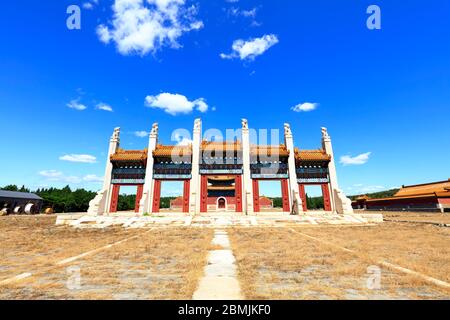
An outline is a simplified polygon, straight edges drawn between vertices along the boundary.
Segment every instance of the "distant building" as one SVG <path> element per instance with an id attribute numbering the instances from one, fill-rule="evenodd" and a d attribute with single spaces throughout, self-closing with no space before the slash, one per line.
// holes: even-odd
<path id="1" fill-rule="evenodd" d="M 224 195 L 219 194 L 215 198 L 208 201 L 208 209 L 211 211 L 215 210 L 218 211 L 225 211 L 223 210 L 234 211 L 235 207 L 234 197 L 228 197 Z M 170 201 L 170 211 L 181 211 L 183 207 L 183 197 L 181 196 Z M 261 210 L 270 210 L 274 208 L 272 200 L 266 197 L 262 196 L 260 199 L 260 206 Z M 225 193 L 228 190 L 224 189 Z"/>
<path id="2" fill-rule="evenodd" d="M 450 178 L 449 180 L 437 182 L 407 186 L 403 186 L 393 197 L 377 199 L 371 199 L 367 196 L 361 196 L 355 199 L 352 203 L 354 209 L 380 210 L 389 211 L 411 211 L 446 212 L 450 212 Z"/>
<path id="3" fill-rule="evenodd" d="M 2 211 L 11 214 L 23 214 L 21 213 L 30 214 L 35 214 L 40 212 L 43 203 L 43 199 L 35 194 L 31 193 L 27 193 L 19 192 L 12 191 L 0 190 L 0 211 Z"/>

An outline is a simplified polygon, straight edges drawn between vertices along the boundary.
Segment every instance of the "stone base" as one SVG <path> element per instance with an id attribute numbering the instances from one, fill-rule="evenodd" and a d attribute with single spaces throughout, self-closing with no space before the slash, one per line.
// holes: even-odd
<path id="1" fill-rule="evenodd" d="M 261 226 L 276 227 L 302 225 L 363 225 L 383 222 L 383 218 L 382 214 L 358 214 L 340 215 L 329 213 L 318 213 L 295 216 L 277 213 L 254 216 L 233 215 L 225 214 L 186 216 L 187 215 L 167 216 L 144 216 L 133 213 L 123 213 L 105 216 L 96 216 L 84 214 L 58 215 L 56 225 L 65 225 L 77 228 L 105 228 L 110 227 L 139 228 L 168 227 L 180 227 L 184 226 L 201 227 L 212 227 L 210 228 L 239 226 L 250 227 L 263 227 Z"/>

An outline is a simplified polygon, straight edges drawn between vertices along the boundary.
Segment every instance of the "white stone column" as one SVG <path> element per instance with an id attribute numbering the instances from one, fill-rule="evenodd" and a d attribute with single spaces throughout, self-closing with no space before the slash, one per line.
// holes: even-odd
<path id="1" fill-rule="evenodd" d="M 201 119 L 196 119 L 194 123 L 193 134 L 192 150 L 193 154 L 192 159 L 192 176 L 190 184 L 190 188 L 189 211 L 192 216 L 200 212 L 200 203 L 201 199 L 200 194 L 200 171 L 199 164 L 200 166 L 201 147 L 202 125 Z"/>
<path id="2" fill-rule="evenodd" d="M 153 168 L 154 164 L 153 151 L 156 149 L 158 141 L 158 135 L 159 127 L 157 123 L 154 123 L 151 132 L 149 136 L 149 141 L 147 161 L 146 168 L 145 181 L 143 190 L 143 194 L 139 204 L 139 213 L 143 215 L 144 214 L 148 213 L 148 214 L 152 213 L 153 189 Z"/>
<path id="3" fill-rule="evenodd" d="M 301 213 L 303 213 L 302 206 L 302 201 L 299 192 L 296 169 L 295 160 L 295 154 L 293 137 L 290 125 L 286 123 L 284 126 L 284 133 L 285 143 L 286 147 L 289 152 L 288 166 L 289 178 L 289 186 L 290 188 L 289 195 L 291 211 Z M 296 208 L 293 207 L 296 203 Z"/>
<path id="4" fill-rule="evenodd" d="M 250 142 L 250 137 L 248 125 L 248 121 L 246 119 L 242 119 L 242 141 L 243 163 L 243 182 L 242 180 L 243 188 L 243 212 L 249 215 L 254 214 L 253 199 L 253 188 L 251 176 L 250 165 L 250 155 L 251 151 Z"/>
<path id="5" fill-rule="evenodd" d="M 112 171 L 113 167 L 110 159 L 111 155 L 115 154 L 120 145 L 120 128 L 115 128 L 113 133 L 110 139 L 108 155 L 107 157 L 105 170 L 103 186 L 101 190 L 97 194 L 95 198 L 91 201 L 89 205 L 88 214 L 97 215 L 101 215 L 106 214 L 109 210 L 109 206 L 111 199 L 112 185 L 111 181 L 112 177 Z"/>
<path id="6" fill-rule="evenodd" d="M 328 167 L 329 173 L 330 189 L 330 193 L 332 208 L 333 211 L 340 214 L 349 214 L 353 213 L 353 209 L 351 205 L 351 200 L 345 196 L 342 190 L 339 189 L 334 156 L 332 145 L 331 138 L 328 133 L 326 128 L 322 128 L 322 146 L 326 153 L 331 156 L 331 160 Z"/>

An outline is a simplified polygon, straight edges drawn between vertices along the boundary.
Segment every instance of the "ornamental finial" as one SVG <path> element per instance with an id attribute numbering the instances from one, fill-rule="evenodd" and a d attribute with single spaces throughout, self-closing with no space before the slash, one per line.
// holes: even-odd
<path id="1" fill-rule="evenodd" d="M 242 119 L 241 121 L 242 125 L 242 129 L 248 129 L 248 120 L 246 119 Z"/>

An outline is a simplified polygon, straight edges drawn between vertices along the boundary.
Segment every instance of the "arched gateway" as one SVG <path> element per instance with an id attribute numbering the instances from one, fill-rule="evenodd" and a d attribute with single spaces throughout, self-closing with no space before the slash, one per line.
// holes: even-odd
<path id="1" fill-rule="evenodd" d="M 186 146 L 162 145 L 158 143 L 158 125 L 154 123 L 149 138 L 149 148 L 142 150 L 124 150 L 120 148 L 120 129 L 116 128 L 111 138 L 103 188 L 91 202 L 88 213 L 96 215 L 106 215 L 117 211 L 118 198 L 121 186 L 136 186 L 137 192 L 135 211 L 141 214 L 151 214 L 159 212 L 161 191 L 161 182 L 166 181 L 182 181 L 184 185 L 182 200 L 182 211 L 187 214 L 228 211 L 244 214 L 256 214 L 261 211 L 260 201 L 265 198 L 259 194 L 259 181 L 276 180 L 281 182 L 282 204 L 283 211 L 287 214 L 293 212 L 301 214 L 307 211 L 305 185 L 321 185 L 325 212 L 341 214 L 352 213 L 351 202 L 338 187 L 331 139 L 326 129 L 322 127 L 322 146 L 316 150 L 305 150 L 294 147 L 292 132 L 288 123 L 284 127 L 284 144 L 276 145 L 251 145 L 247 119 L 242 121 L 241 137 L 232 142 L 207 141 L 202 139 L 201 120 L 197 119 L 194 124 L 192 144 Z"/>

